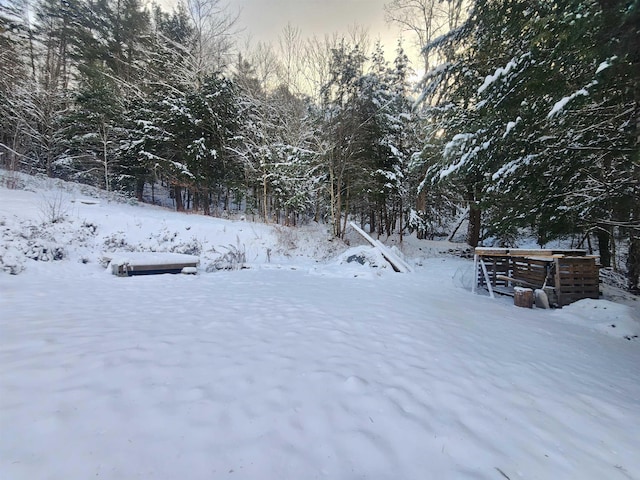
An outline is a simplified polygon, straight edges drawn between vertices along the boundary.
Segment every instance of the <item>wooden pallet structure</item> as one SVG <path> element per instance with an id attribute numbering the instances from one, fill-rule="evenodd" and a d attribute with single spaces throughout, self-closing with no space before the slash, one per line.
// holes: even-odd
<path id="1" fill-rule="evenodd" d="M 474 293 L 480 287 L 486 287 L 492 297 L 496 293 L 513 295 L 514 287 L 521 287 L 543 290 L 547 295 L 551 304 L 559 308 L 584 298 L 599 299 L 599 268 L 596 262 L 597 256 L 587 255 L 585 250 L 543 249 L 503 249 L 480 247 L 475 249 L 474 262 L 475 280 L 473 288 Z"/>

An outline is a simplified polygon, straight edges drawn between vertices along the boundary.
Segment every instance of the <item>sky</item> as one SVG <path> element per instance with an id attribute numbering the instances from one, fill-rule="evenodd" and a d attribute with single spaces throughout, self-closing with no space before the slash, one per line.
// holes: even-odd
<path id="1" fill-rule="evenodd" d="M 231 0 L 229 4 L 233 7 L 237 6 L 242 11 L 240 20 L 246 27 L 246 31 L 259 40 L 275 39 L 285 26 L 289 23 L 300 28 L 304 35 L 321 35 L 347 31 L 349 27 L 355 24 L 369 28 L 371 37 L 383 36 L 393 38 L 390 27 L 385 24 L 383 7 L 386 0 Z"/>
<path id="2" fill-rule="evenodd" d="M 239 26 L 242 30 L 241 38 L 250 39 L 253 44 L 261 41 L 276 43 L 279 35 L 288 24 L 300 28 L 303 38 L 315 36 L 321 37 L 335 33 L 346 34 L 351 26 L 356 26 L 367 28 L 372 46 L 376 40 L 381 39 L 388 57 L 393 57 L 399 35 L 398 28 L 385 22 L 384 7 L 391 0 L 226 0 L 231 11 L 240 11 Z M 170 8 L 177 0 L 161 0 L 160 4 Z M 405 40 L 405 49 L 410 50 L 411 42 Z"/>

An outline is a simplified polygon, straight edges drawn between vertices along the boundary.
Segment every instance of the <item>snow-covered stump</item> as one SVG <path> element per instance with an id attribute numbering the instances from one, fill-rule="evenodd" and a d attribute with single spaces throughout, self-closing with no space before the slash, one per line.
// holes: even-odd
<path id="1" fill-rule="evenodd" d="M 532 308 L 534 303 L 534 293 L 532 289 L 528 288 L 518 287 L 514 287 L 514 305 L 519 307 L 528 308 Z"/>

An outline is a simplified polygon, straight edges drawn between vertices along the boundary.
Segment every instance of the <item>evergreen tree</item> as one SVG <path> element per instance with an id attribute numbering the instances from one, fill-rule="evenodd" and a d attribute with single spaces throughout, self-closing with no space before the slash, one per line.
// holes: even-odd
<path id="1" fill-rule="evenodd" d="M 364 130 L 362 122 L 363 118 L 359 103 L 364 65 L 366 58 L 359 45 L 350 45 L 343 40 L 332 52 L 330 67 L 330 79 L 323 89 L 322 95 L 324 112 L 323 139 L 319 150 L 323 156 L 323 163 L 326 170 L 328 195 L 334 236 L 343 237 L 351 206 L 352 194 L 356 194 L 354 184 L 366 171 L 362 163 L 363 155 L 362 147 L 369 148 L 370 142 L 361 141 L 363 135 L 371 133 Z"/>
<path id="2" fill-rule="evenodd" d="M 26 50 L 25 26 L 22 21 L 22 10 L 18 4 L 12 3 L 0 3 L 0 164 L 11 170 L 16 170 L 25 151 L 24 138 L 22 127 L 23 118 L 19 92 L 20 86 L 28 76 L 28 68 L 24 58 L 20 52 Z"/>
<path id="3" fill-rule="evenodd" d="M 612 56 L 612 49 L 602 45 L 612 32 L 601 2 L 590 0 L 539 2 L 478 0 L 467 23 L 433 46 L 458 52 L 432 77 L 435 81 L 426 93 L 434 100 L 439 89 L 441 110 L 445 112 L 441 155 L 426 174 L 431 183 L 453 178 L 466 191 L 472 214 L 470 243 L 475 245 L 480 238 L 480 208 L 484 207 L 485 234 L 509 244 L 519 227 L 534 227 L 541 246 L 556 236 L 567 233 L 597 231 L 603 260 L 607 263 L 610 259 L 608 235 L 613 232 L 608 226 L 629 222 L 631 205 L 635 204 L 633 156 L 636 150 L 629 125 L 634 124 L 633 79 L 633 61 L 627 52 Z M 621 43 L 619 37 L 613 37 L 613 43 Z"/>
<path id="4" fill-rule="evenodd" d="M 123 130 L 124 103 L 116 84 L 99 70 L 91 69 L 85 76 L 81 84 L 75 106 L 66 119 L 71 137 L 71 145 L 69 153 L 69 160 L 64 164 L 72 178 L 101 186 L 108 191 L 114 186 L 114 170 L 119 160 L 120 143 L 125 134 Z"/>

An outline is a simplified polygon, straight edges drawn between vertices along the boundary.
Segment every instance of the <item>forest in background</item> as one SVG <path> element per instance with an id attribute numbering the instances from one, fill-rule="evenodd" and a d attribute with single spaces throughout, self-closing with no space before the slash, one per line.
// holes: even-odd
<path id="1" fill-rule="evenodd" d="M 343 236 L 348 219 L 354 219 L 380 235 L 415 233 L 421 238 L 445 237 L 458 218 L 468 218 L 467 243 L 513 246 L 525 230 L 536 237 L 540 247 L 557 238 L 574 237 L 574 245 L 594 248 L 604 266 L 625 273 L 631 290 L 640 287 L 640 0 L 393 0 L 386 5 L 387 20 L 401 28 L 405 39 L 421 46 L 421 65 L 411 65 L 400 41 L 391 55 L 357 26 L 348 35 L 305 38 L 299 28 L 286 27 L 275 44 L 241 45 L 236 16 L 221 0 L 186 0 L 169 13 L 139 0 L 0 0 L 0 167 L 81 182 L 142 197 L 145 187 L 167 185 L 177 208 L 212 215 L 235 211 L 286 224 L 315 220 L 330 224 L 334 235 Z M 427 72 L 415 83 L 413 69 Z"/>

